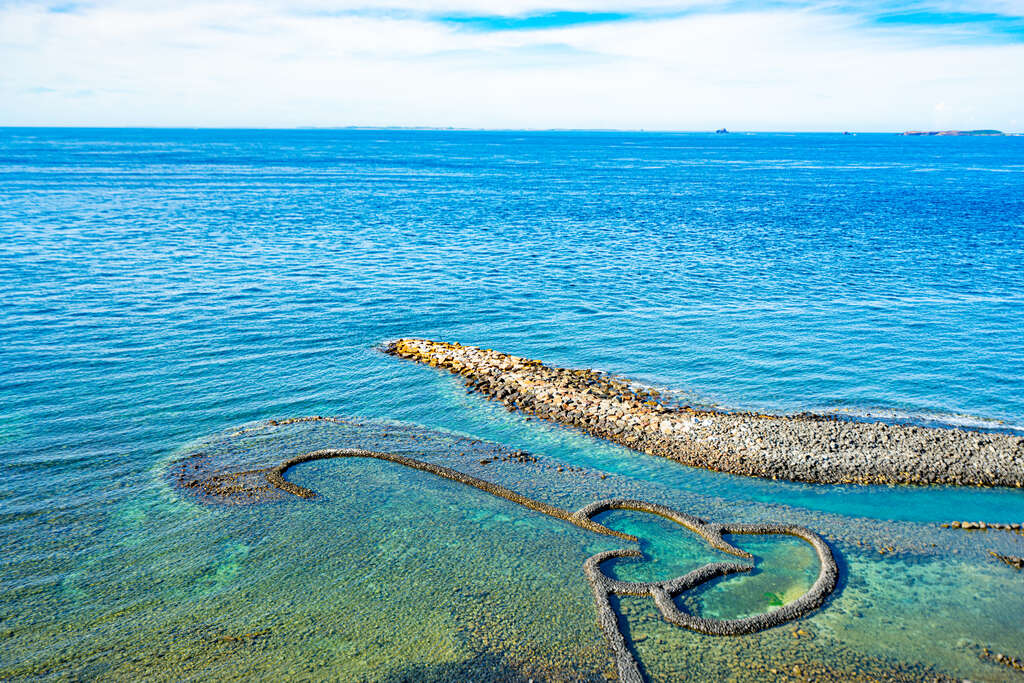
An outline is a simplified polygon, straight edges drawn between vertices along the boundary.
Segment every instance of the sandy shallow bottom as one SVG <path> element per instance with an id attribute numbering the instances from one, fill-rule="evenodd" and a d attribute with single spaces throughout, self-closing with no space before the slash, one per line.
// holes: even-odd
<path id="1" fill-rule="evenodd" d="M 380 461 L 316 461 L 296 467 L 288 478 L 321 494 L 316 501 L 285 499 L 256 504 L 225 505 L 175 485 L 175 464 L 197 453 L 227 470 L 262 468 L 303 451 L 338 445 L 411 452 L 571 510 L 598 498 L 632 495 L 719 521 L 804 523 L 830 540 L 841 566 L 840 587 L 824 607 L 805 619 L 752 636 L 725 638 L 696 634 L 663 622 L 650 599 L 620 598 L 615 601 L 631 647 L 649 679 L 922 679 L 963 676 L 977 680 L 1011 680 L 1017 673 L 979 657 L 984 647 L 1018 657 L 1024 652 L 1022 575 L 992 560 L 971 534 L 924 525 L 890 522 L 703 496 L 592 469 L 572 468 L 539 455 L 537 461 L 501 460 L 502 448 L 454 435 L 382 423 L 313 421 L 233 429 L 188 446 L 155 471 L 152 492 L 91 519 L 50 514 L 56 539 L 68 525 L 91 525 L 109 547 L 102 552 L 69 541 L 60 554 L 36 559 L 35 576 L 45 575 L 48 561 L 76 568 L 10 585 L 0 677 L 181 680 L 319 677 L 381 681 L 476 679 L 610 680 L 616 673 L 598 626 L 581 563 L 596 552 L 623 547 L 623 542 L 590 533 L 453 482 Z M 714 582 L 677 600 L 680 606 L 707 616 L 732 617 L 753 614 L 796 598 L 812 583 L 818 567 L 810 547 L 793 538 L 731 538 L 758 559 L 758 572 Z M 620 560 L 609 571 L 623 580 L 667 579 L 710 561 L 729 560 L 675 524 L 640 512 L 612 511 L 598 521 L 639 536 L 646 561 Z M 990 531 L 993 542 L 1011 547 L 1020 537 Z"/>

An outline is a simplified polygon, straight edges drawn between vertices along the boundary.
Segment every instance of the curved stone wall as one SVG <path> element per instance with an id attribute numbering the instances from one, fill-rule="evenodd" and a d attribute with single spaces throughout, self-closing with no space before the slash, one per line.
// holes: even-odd
<path id="1" fill-rule="evenodd" d="M 709 635 L 744 635 L 764 630 L 801 617 L 821 606 L 836 586 L 838 569 L 830 548 L 821 537 L 804 527 L 775 524 L 726 524 L 712 523 L 658 504 L 629 499 L 609 499 L 594 502 L 573 513 L 524 496 L 506 488 L 452 469 L 401 455 L 356 449 L 322 449 L 293 457 L 265 473 L 268 484 L 280 490 L 305 499 L 316 498 L 315 491 L 290 482 L 283 476 L 291 467 L 311 461 L 334 458 L 371 458 L 395 463 L 467 485 L 593 532 L 636 542 L 637 538 L 592 521 L 595 515 L 611 510 L 632 510 L 659 515 L 679 524 L 699 535 L 714 548 L 748 560 L 754 559 L 750 554 L 734 546 L 722 537 L 726 534 L 783 534 L 795 536 L 809 543 L 816 551 L 820 565 L 819 577 L 803 596 L 775 610 L 746 618 L 731 620 L 708 619 L 680 611 L 674 604 L 673 597 L 720 576 L 753 570 L 753 565 L 727 562 L 707 564 L 682 576 L 665 581 L 649 582 L 624 582 L 609 577 L 601 569 L 601 563 L 620 557 L 643 557 L 638 549 L 623 549 L 601 552 L 587 559 L 582 569 L 594 592 L 598 623 L 615 660 L 620 680 L 632 683 L 642 681 L 640 668 L 618 625 L 618 617 L 610 601 L 611 594 L 651 596 L 665 620 L 678 626 Z"/>

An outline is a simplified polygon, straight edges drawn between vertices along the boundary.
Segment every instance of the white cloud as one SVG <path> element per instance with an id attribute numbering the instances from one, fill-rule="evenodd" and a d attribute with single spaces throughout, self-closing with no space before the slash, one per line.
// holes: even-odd
<path id="1" fill-rule="evenodd" d="M 909 33 L 871 31 L 855 16 L 796 7 L 784 10 L 691 15 L 645 21 L 588 24 L 541 31 L 471 32 L 411 14 L 345 14 L 365 4 L 326 3 L 272 5 L 241 2 L 111 3 L 58 14 L 34 4 L 0 5 L 0 123 L 14 125 L 207 125 L 241 126 L 420 125 L 487 127 L 595 127 L 705 129 L 724 125 L 736 129 L 885 130 L 931 126 L 937 101 L 947 103 L 948 127 L 1010 127 L 1024 101 L 1024 44 L 946 45 L 918 41 Z M 555 5 L 546 0 L 502 0 L 487 11 L 521 12 L 530 9 L 622 10 L 608 0 L 572 0 Z M 468 0 L 448 0 L 444 5 L 407 0 L 387 5 L 420 12 L 473 10 Z"/>

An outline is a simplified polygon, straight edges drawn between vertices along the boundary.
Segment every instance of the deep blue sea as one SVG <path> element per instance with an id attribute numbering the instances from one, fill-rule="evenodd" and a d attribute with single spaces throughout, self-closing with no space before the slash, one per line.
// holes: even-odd
<path id="1" fill-rule="evenodd" d="M 380 464 L 313 462 L 294 475 L 324 490 L 323 499 L 224 509 L 191 500 L 166 477 L 168 463 L 251 422 L 308 415 L 344 416 L 488 440 L 609 475 L 592 483 L 503 479 L 529 495 L 568 504 L 626 490 L 719 518 L 796 520 L 832 536 L 845 576 L 838 597 L 807 621 L 808 642 L 785 629 L 758 636 L 766 667 L 835 660 L 835 677 L 889 670 L 1001 680 L 1011 672 L 978 657 L 979 647 L 1024 656 L 1024 590 L 1014 570 L 991 559 L 987 550 L 1024 555 L 1021 536 L 990 531 L 982 540 L 935 526 L 952 518 L 1024 522 L 1024 491 L 797 485 L 694 470 L 511 413 L 464 391 L 455 377 L 380 354 L 380 343 L 398 337 L 424 337 L 487 347 L 556 364 L 609 371 L 659 387 L 694 405 L 784 413 L 806 411 L 966 428 L 1024 432 L 1024 137 L 923 138 L 888 135 L 298 130 L 7 129 L 0 129 L 0 614 L 0 678 L 364 678 L 370 680 L 526 677 L 597 680 L 610 669 L 579 565 L 606 541 L 456 485 Z M 631 608 L 619 606 L 650 679 L 673 680 L 738 670 L 737 642 L 683 632 Z M 257 447 L 283 454 L 345 435 L 299 432 L 278 443 L 271 433 Z M 650 555 L 671 566 L 672 529 L 626 518 L 621 524 L 649 525 Z M 469 456 L 465 469 L 502 479 L 514 475 L 482 468 Z M 793 587 L 805 580 L 806 566 L 787 569 Z M 374 503 L 347 494 L 356 488 L 375 491 Z M 425 556 L 438 573 L 418 578 Z M 766 563 L 786 555 L 764 546 Z"/>

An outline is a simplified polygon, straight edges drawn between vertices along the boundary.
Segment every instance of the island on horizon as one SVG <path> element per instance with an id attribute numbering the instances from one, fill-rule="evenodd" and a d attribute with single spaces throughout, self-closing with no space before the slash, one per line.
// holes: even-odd
<path id="1" fill-rule="evenodd" d="M 999 130 L 991 129 L 978 129 L 976 130 L 955 130 L 929 131 L 911 130 L 905 131 L 900 135 L 909 136 L 1004 136 L 1007 134 Z"/>

